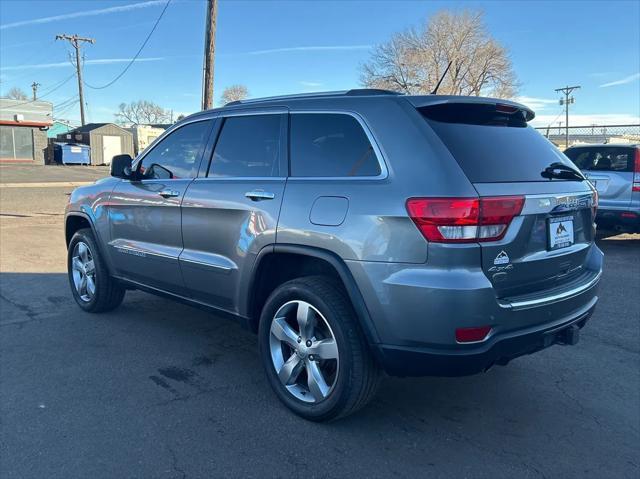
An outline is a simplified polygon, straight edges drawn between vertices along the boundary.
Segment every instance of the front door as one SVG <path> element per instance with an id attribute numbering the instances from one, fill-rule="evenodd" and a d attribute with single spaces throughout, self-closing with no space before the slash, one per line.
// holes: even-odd
<path id="1" fill-rule="evenodd" d="M 185 191 L 196 175 L 212 126 L 212 120 L 205 120 L 186 124 L 172 131 L 151 149 L 146 152 L 135 166 L 137 177 L 134 181 L 123 180 L 115 187 L 110 198 L 109 215 L 111 234 L 109 247 L 117 275 L 152 287 L 177 294 L 183 294 L 184 286 L 178 260 L 183 247 L 181 231 L 181 204 Z"/>
<path id="2" fill-rule="evenodd" d="M 245 111 L 242 115 L 228 116 L 219 120 L 218 135 L 209 168 L 189 185 L 182 204 L 182 230 L 184 246 L 180 261 L 186 287 L 192 299 L 235 313 L 239 312 L 238 296 L 242 286 L 248 284 L 248 277 L 257 255 L 264 246 L 275 243 L 276 228 L 287 175 L 285 129 L 286 116 L 281 112 L 264 112 L 247 115 Z"/>

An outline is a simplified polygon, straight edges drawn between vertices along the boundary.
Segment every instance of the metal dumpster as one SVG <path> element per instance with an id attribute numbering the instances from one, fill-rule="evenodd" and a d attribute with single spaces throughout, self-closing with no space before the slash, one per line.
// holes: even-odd
<path id="1" fill-rule="evenodd" d="M 71 164 L 90 165 L 90 146 L 71 143 L 54 143 L 54 160 L 56 163 L 65 165 Z"/>

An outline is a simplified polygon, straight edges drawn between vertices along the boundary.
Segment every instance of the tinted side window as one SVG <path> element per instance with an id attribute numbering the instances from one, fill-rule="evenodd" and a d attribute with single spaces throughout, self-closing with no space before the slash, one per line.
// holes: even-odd
<path id="1" fill-rule="evenodd" d="M 143 158 L 140 171 L 145 179 L 177 179 L 192 178 L 196 176 L 197 170 L 211 127 L 211 121 L 202 121 L 185 125 L 171 133 L 161 141 Z"/>
<path id="2" fill-rule="evenodd" d="M 359 122 L 350 115 L 342 114 L 301 114 L 291 114 L 290 132 L 291 144 L 291 175 L 298 177 L 339 177 L 362 176 L 378 176 L 381 172 L 380 166 L 373 148 Z"/>
<path id="3" fill-rule="evenodd" d="M 208 177 L 272 177 L 279 176 L 280 150 L 280 133 L 282 114 L 270 114 L 268 115 L 258 115 L 229 117 L 225 119 L 215 147 L 212 162 L 208 172 Z"/>
<path id="4" fill-rule="evenodd" d="M 609 171 L 632 172 L 634 168 L 634 151 L 632 148 L 618 147 L 579 147 L 566 150 L 565 153 L 581 170 L 594 171 Z"/>

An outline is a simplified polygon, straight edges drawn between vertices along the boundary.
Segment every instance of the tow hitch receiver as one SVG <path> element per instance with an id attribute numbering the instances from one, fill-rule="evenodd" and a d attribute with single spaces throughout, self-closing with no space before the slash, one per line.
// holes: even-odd
<path id="1" fill-rule="evenodd" d="M 557 340 L 558 344 L 565 345 L 574 345 L 578 343 L 579 339 L 579 334 L 580 328 L 575 324 L 570 326 L 559 332 L 557 336 Z"/>

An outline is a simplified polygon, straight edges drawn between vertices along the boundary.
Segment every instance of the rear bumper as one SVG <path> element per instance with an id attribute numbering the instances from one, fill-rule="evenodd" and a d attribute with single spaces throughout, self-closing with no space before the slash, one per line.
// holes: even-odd
<path id="1" fill-rule="evenodd" d="M 481 269 L 470 268 L 464 269 L 430 267 L 426 265 L 354 262 L 346 262 L 362 292 L 379 340 L 376 344 L 371 345 L 384 369 L 391 375 L 467 375 L 483 371 L 495 364 L 504 364 L 513 358 L 534 352 L 559 341 L 558 331 L 575 324 L 581 329 L 597 304 L 597 288 L 602 270 L 603 254 L 593 243 L 586 254 L 583 273 L 570 282 L 532 294 L 498 299 L 492 284 Z M 460 343 L 456 341 L 455 329 L 480 327 L 491 326 L 491 331 L 486 339 L 477 343 Z"/>
<path id="2" fill-rule="evenodd" d="M 599 209 L 596 218 L 596 222 L 600 228 L 614 228 L 631 232 L 640 232 L 640 211 L 636 210 L 615 210 Z"/>
<path id="3" fill-rule="evenodd" d="M 518 357 L 536 352 L 555 344 L 567 344 L 569 333 L 575 334 L 575 328 L 582 329 L 593 313 L 598 298 L 594 297 L 584 308 L 572 317 L 539 327 L 495 336 L 480 345 L 459 346 L 459 348 L 443 350 L 424 348 L 412 348 L 383 345 L 378 345 L 378 350 L 380 361 L 385 371 L 392 376 L 460 376 L 471 375 L 486 371 L 494 365 L 505 365 L 510 361 Z"/>

